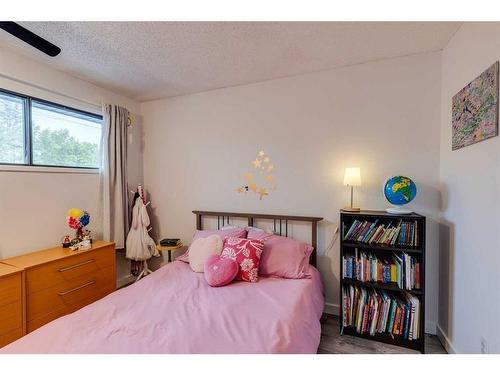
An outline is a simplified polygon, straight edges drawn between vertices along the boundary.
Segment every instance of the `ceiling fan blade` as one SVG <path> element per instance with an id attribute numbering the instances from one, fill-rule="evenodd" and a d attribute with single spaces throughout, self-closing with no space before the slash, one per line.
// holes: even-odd
<path id="1" fill-rule="evenodd" d="M 61 49 L 53 44 L 18 24 L 14 22 L 10 21 L 0 22 L 0 28 L 18 38 L 37 49 L 52 57 L 57 56 L 61 51 Z"/>

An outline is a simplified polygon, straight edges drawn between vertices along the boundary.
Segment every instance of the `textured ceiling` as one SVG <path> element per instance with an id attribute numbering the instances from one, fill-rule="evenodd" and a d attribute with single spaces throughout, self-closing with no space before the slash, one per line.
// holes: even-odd
<path id="1" fill-rule="evenodd" d="M 295 75 L 370 61 L 442 49 L 459 27 L 461 23 L 427 22 L 326 22 L 322 23 L 300 22 L 291 23 L 285 22 L 122 22 L 20 22 L 27 28 L 61 47 L 62 53 L 55 58 L 50 58 L 0 30 L 0 46 L 12 49 L 53 67 L 141 101 L 190 93 Z"/>

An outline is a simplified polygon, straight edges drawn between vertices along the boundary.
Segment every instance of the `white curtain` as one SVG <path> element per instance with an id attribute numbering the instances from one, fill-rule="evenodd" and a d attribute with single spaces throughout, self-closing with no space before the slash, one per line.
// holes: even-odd
<path id="1" fill-rule="evenodd" d="M 129 113 L 127 109 L 115 105 L 107 104 L 103 104 L 103 128 L 101 142 L 101 171 L 100 178 L 103 207 L 103 239 L 107 241 L 111 241 L 115 242 L 117 248 L 124 248 L 126 235 L 129 227 L 127 175 L 126 171 L 127 161 L 127 130 Z"/>

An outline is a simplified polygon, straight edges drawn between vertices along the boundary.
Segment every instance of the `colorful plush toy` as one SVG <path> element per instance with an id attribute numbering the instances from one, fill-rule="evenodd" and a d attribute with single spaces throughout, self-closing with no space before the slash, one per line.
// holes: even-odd
<path id="1" fill-rule="evenodd" d="M 77 231 L 76 234 L 77 239 L 81 239 L 83 232 L 82 228 L 88 225 L 90 221 L 90 216 L 87 211 L 75 208 L 70 208 L 68 211 L 68 215 L 67 219 L 68 225 L 71 229 L 75 229 Z"/>

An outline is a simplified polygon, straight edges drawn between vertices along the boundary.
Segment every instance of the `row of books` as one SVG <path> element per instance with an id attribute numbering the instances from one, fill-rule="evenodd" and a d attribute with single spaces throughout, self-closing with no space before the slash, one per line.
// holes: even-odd
<path id="1" fill-rule="evenodd" d="M 411 246 L 416 247 L 419 243 L 419 238 L 418 221 L 402 221 L 402 219 L 379 224 L 379 220 L 378 219 L 373 222 L 356 220 L 354 220 L 349 229 L 344 235 L 344 240 L 351 241 L 356 241 L 369 244 L 381 244 L 388 245 Z"/>
<path id="2" fill-rule="evenodd" d="M 343 277 L 357 280 L 363 282 L 397 283 L 399 288 L 409 290 L 421 288 L 421 267 L 416 258 L 410 256 L 404 252 L 398 253 L 394 253 L 390 259 L 381 259 L 370 253 L 360 251 L 356 248 L 353 255 L 343 255 Z"/>
<path id="3" fill-rule="evenodd" d="M 389 333 L 393 338 L 397 336 L 410 340 L 418 340 L 420 337 L 420 301 L 414 295 L 405 292 L 400 296 L 383 291 L 371 290 L 361 287 L 351 286 L 344 286 L 342 292 L 343 303 L 342 320 L 343 327 L 355 327 L 357 334 L 368 334 L 373 336 L 377 333 Z"/>

